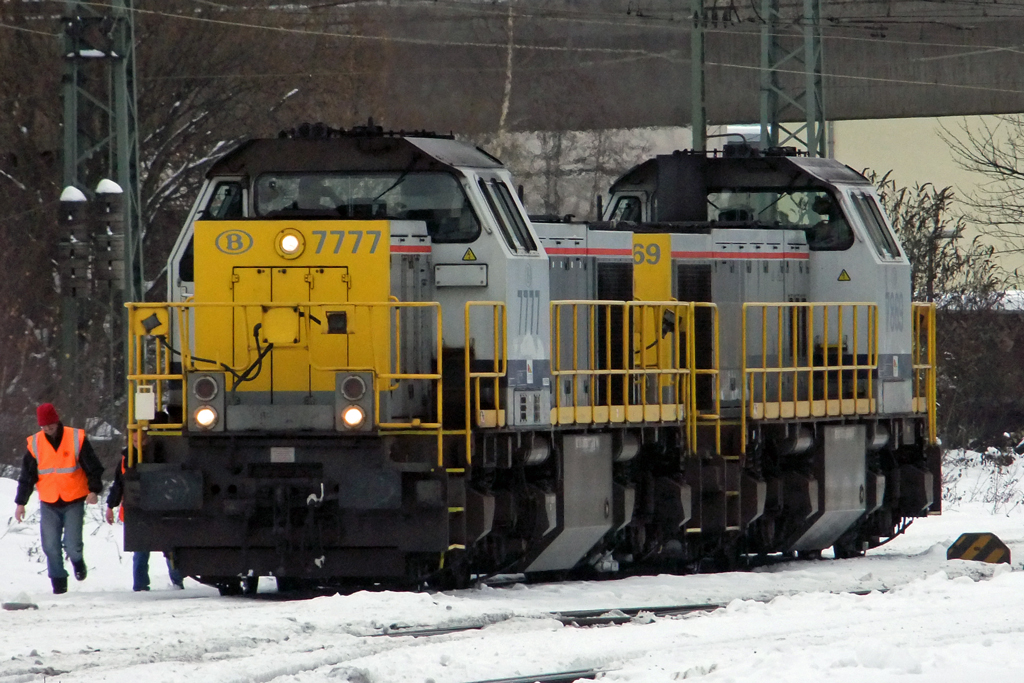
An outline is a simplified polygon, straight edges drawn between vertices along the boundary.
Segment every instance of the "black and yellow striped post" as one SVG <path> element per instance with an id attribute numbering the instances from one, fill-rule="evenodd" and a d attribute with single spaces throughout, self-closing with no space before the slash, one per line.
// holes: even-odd
<path id="1" fill-rule="evenodd" d="M 989 563 L 1003 563 L 1010 564 L 1011 558 L 1010 550 L 998 537 L 990 533 L 964 533 L 947 549 L 947 560 L 958 559 L 977 561 Z"/>

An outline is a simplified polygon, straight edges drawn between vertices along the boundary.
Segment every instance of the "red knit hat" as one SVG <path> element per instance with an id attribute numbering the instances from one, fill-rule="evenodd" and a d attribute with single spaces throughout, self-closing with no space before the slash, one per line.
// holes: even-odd
<path id="1" fill-rule="evenodd" d="M 40 427 L 58 423 L 60 420 L 57 411 L 51 403 L 45 403 L 37 406 L 37 420 Z"/>

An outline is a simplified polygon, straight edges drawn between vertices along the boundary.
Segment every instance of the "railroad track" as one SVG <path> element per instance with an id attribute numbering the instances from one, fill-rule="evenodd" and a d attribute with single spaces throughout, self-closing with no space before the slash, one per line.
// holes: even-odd
<path id="1" fill-rule="evenodd" d="M 567 611 L 552 613 L 555 618 L 567 625 L 574 625 L 582 627 L 609 625 L 617 625 L 631 622 L 645 614 L 654 617 L 681 616 L 698 612 L 709 612 L 714 611 L 724 606 L 723 604 L 703 603 L 698 604 L 650 607 L 622 608 L 599 610 L 589 610 Z"/>
<path id="2" fill-rule="evenodd" d="M 652 617 L 681 616 L 698 612 L 710 612 L 725 606 L 722 604 L 701 603 L 697 604 L 650 607 L 638 607 L 550 612 L 550 616 L 566 625 L 585 627 L 619 625 L 631 622 L 646 615 Z M 428 637 L 483 629 L 497 622 L 482 622 L 456 626 L 423 628 L 393 626 L 371 635 L 393 637 Z"/>
<path id="3" fill-rule="evenodd" d="M 583 628 L 620 625 L 634 622 L 647 616 L 652 618 L 682 616 L 695 613 L 712 612 L 726 605 L 722 603 L 700 603 L 694 604 L 647 607 L 638 607 L 550 612 L 550 616 L 564 624 Z M 582 669 L 476 681 L 469 683 L 571 683 L 578 680 L 593 680 L 606 669 Z M 419 628 L 390 627 L 375 636 L 422 638 L 482 629 L 496 622 L 487 622 L 448 627 Z M 861 596 L 872 591 L 848 591 Z M 773 596 L 756 601 L 767 603 Z"/>
<path id="4" fill-rule="evenodd" d="M 513 678 L 490 679 L 483 681 L 476 681 L 472 683 L 570 683 L 582 679 L 586 679 L 590 680 L 595 679 L 598 674 L 605 672 L 604 670 L 587 669 L 589 670 L 581 670 L 512 677 Z"/>

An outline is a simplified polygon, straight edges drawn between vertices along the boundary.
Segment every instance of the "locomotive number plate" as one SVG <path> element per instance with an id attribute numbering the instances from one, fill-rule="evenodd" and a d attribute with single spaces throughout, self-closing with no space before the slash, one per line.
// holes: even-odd
<path id="1" fill-rule="evenodd" d="M 382 233 L 378 230 L 333 230 L 329 231 L 321 230 L 315 230 L 311 232 L 317 239 L 315 254 L 327 253 L 340 254 L 344 246 L 345 253 L 357 254 L 361 251 L 371 254 L 376 253 Z"/>

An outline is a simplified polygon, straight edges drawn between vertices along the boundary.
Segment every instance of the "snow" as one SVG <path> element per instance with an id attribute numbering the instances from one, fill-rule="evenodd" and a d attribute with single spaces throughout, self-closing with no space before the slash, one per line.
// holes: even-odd
<path id="1" fill-rule="evenodd" d="M 83 202 L 87 201 L 85 194 L 80 190 L 73 186 L 66 186 L 63 190 L 60 196 L 60 202 Z"/>
<path id="2" fill-rule="evenodd" d="M 105 178 L 100 180 L 96 188 L 96 194 L 119 194 L 123 193 L 123 189 L 116 182 Z"/>
<path id="3" fill-rule="evenodd" d="M 69 59 L 76 55 L 81 58 L 98 59 L 108 57 L 115 58 L 119 57 L 116 53 L 112 51 L 108 53 L 97 49 L 88 48 L 86 49 L 81 49 L 76 53 L 69 53 L 66 55 Z"/>
<path id="4" fill-rule="evenodd" d="M 1024 681 L 1024 565 L 1024 513 L 1016 489 L 1016 469 L 993 470 L 977 455 L 963 458 L 949 471 L 952 506 L 941 516 L 917 520 L 903 536 L 861 558 L 783 563 L 752 572 L 689 576 L 651 576 L 592 582 L 485 587 L 445 593 L 366 592 L 287 601 L 258 598 L 222 598 L 212 589 L 186 579 L 186 590 L 172 590 L 159 554 L 151 559 L 152 592 L 131 592 L 131 555 L 122 551 L 121 530 L 101 522 L 101 506 L 88 506 L 85 549 L 90 576 L 82 583 L 71 580 L 68 595 L 52 596 L 39 546 L 36 496 L 32 498 L 26 523 L 9 522 L 0 539 L 0 597 L 5 602 L 35 602 L 39 609 L 0 612 L 0 681 L 176 681 L 304 683 L 318 681 L 452 683 L 571 670 L 602 670 L 601 681 L 655 682 L 684 680 L 743 683 L 758 681 L 903 682 Z M 553 619 L 551 611 L 695 604 L 726 603 L 725 609 L 676 617 L 641 615 L 623 626 L 579 628 Z M 995 532 L 1013 551 L 1013 566 L 946 560 L 946 547 L 967 531 Z M 475 624 L 479 629 L 420 638 L 394 634 L 402 627 L 448 627 Z M 14 500 L 15 482 L 0 478 L 0 499 Z M 272 580 L 262 580 L 261 591 L 274 591 Z"/>

